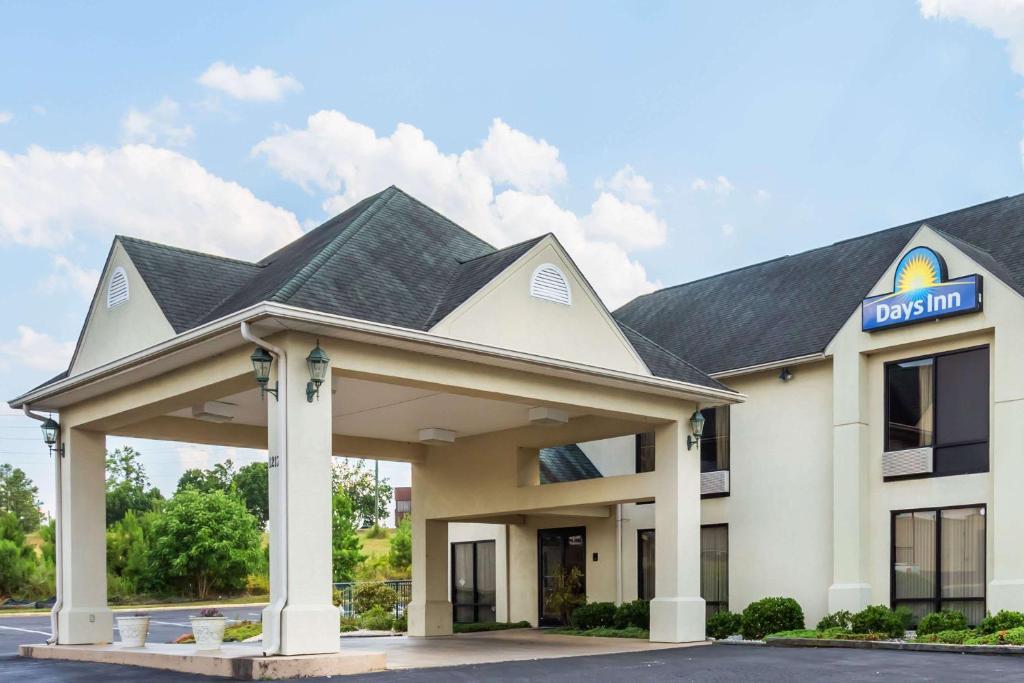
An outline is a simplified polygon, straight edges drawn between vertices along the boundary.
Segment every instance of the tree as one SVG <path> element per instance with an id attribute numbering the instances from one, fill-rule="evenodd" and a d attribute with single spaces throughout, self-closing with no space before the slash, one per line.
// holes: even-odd
<path id="1" fill-rule="evenodd" d="M 335 494 L 333 498 L 332 547 L 333 582 L 353 581 L 355 568 L 366 558 L 361 552 L 361 541 L 356 532 L 356 522 L 351 501 L 344 494 Z"/>
<path id="2" fill-rule="evenodd" d="M 122 519 L 109 526 L 106 536 L 107 544 L 107 571 L 127 580 L 134 591 L 152 587 L 156 587 L 150 577 L 149 566 L 150 541 L 152 537 L 152 528 L 158 513 L 150 512 L 137 516 L 133 510 L 129 510 Z"/>
<path id="3" fill-rule="evenodd" d="M 141 454 L 129 445 L 118 449 L 112 453 L 108 453 L 106 461 L 106 522 L 108 526 L 124 518 L 125 514 L 130 510 L 140 514 L 156 509 L 164 498 L 158 489 L 150 486 L 150 482 L 141 461 Z"/>
<path id="4" fill-rule="evenodd" d="M 37 570 L 38 561 L 34 549 L 26 544 L 21 521 L 12 512 L 2 512 L 0 516 L 0 596 L 20 595 L 24 593 Z"/>
<path id="5" fill-rule="evenodd" d="M 384 515 L 392 494 L 392 488 L 386 478 L 376 483 L 373 472 L 369 470 L 364 460 L 355 460 L 343 459 L 333 467 L 333 484 L 335 493 L 344 493 L 352 503 L 354 513 L 363 526 L 370 526 Z"/>
<path id="6" fill-rule="evenodd" d="M 38 496 L 38 489 L 20 468 L 14 468 L 9 464 L 0 464 L 0 513 L 10 513 L 15 517 L 22 532 L 30 533 L 38 528 L 42 518 L 40 507 L 42 503 Z"/>
<path id="7" fill-rule="evenodd" d="M 251 514 L 259 520 L 262 526 L 265 526 L 269 518 L 268 467 L 267 462 L 254 462 L 239 469 L 232 479 L 233 486 Z"/>
<path id="8" fill-rule="evenodd" d="M 404 572 L 411 568 L 412 556 L 412 529 L 410 516 L 406 515 L 395 531 L 390 540 L 388 559 L 391 567 L 396 570 Z"/>
<path id="9" fill-rule="evenodd" d="M 241 500 L 222 491 L 206 493 L 191 488 L 178 491 L 164 507 L 154 523 L 149 565 L 150 571 L 167 584 L 189 590 L 200 599 L 206 599 L 212 590 L 238 590 L 244 587 L 249 572 L 259 564 L 261 537 L 258 521 L 247 510 Z"/>
<path id="10" fill-rule="evenodd" d="M 208 470 L 192 469 L 186 471 L 179 480 L 177 490 L 179 492 L 187 488 L 192 488 L 207 493 L 218 491 L 228 492 L 231 488 L 232 482 L 235 476 L 234 463 L 228 458 L 224 463 L 217 463 Z"/>

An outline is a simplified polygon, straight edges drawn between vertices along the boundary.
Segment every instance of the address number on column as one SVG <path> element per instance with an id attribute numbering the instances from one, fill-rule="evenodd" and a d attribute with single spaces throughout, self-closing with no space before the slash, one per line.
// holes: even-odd
<path id="1" fill-rule="evenodd" d="M 276 455 L 269 456 L 269 461 L 268 466 L 271 468 L 275 468 L 279 466 L 279 457 L 280 456 Z"/>

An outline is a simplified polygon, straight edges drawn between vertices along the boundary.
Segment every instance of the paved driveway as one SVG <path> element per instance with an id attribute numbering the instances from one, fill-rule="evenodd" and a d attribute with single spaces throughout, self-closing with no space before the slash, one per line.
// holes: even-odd
<path id="1" fill-rule="evenodd" d="M 785 683 L 811 681 L 872 681 L 971 683 L 975 681 L 1024 681 L 1024 658 L 1013 656 L 978 656 L 934 653 L 750 647 L 721 645 L 607 655 L 398 671 L 341 678 L 303 680 L 354 683 L 424 683 L 430 681 L 477 682 L 549 681 L 589 683 L 656 682 L 668 681 Z M 12 657 L 0 659 L 0 680 L 46 683 L 70 681 L 146 681 L 152 683 L 175 681 L 223 681 L 219 679 L 185 676 L 175 673 L 115 666 L 27 660 Z"/>

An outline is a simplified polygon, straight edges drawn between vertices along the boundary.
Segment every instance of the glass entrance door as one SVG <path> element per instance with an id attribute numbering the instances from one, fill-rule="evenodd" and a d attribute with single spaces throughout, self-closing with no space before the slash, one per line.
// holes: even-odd
<path id="1" fill-rule="evenodd" d="M 560 609 L 551 599 L 561 581 L 568 577 L 574 568 L 578 569 L 581 577 L 577 592 L 585 595 L 586 587 L 586 530 L 583 526 L 582 527 L 538 530 L 538 562 L 540 604 L 539 606 L 540 625 L 564 625 Z"/>

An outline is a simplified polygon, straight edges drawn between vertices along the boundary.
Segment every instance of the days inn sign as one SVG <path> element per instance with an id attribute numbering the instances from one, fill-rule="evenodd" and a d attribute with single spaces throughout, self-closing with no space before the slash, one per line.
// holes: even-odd
<path id="1" fill-rule="evenodd" d="M 982 277 L 976 274 L 950 280 L 947 276 L 945 262 L 937 253 L 926 247 L 914 247 L 902 258 L 896 268 L 893 292 L 867 298 L 862 302 L 862 331 L 871 332 L 898 326 L 956 315 L 975 312 L 982 310 Z"/>

